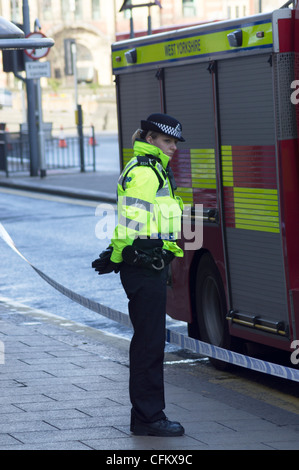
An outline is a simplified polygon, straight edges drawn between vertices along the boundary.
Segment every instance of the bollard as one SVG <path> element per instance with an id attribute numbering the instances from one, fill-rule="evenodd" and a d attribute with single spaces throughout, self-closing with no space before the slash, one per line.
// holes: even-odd
<path id="1" fill-rule="evenodd" d="M 59 148 L 65 148 L 67 147 L 67 143 L 64 136 L 63 126 L 61 126 L 60 129 L 59 144 Z"/>

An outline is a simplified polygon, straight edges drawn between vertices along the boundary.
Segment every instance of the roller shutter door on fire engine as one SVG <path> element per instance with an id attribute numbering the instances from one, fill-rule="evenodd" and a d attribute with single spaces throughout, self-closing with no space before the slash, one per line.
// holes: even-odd
<path id="1" fill-rule="evenodd" d="M 268 54 L 218 61 L 218 92 L 220 120 L 222 173 L 225 215 L 225 228 L 227 243 L 227 250 L 233 309 L 238 312 L 259 317 L 264 320 L 279 322 L 287 320 L 287 303 L 283 259 L 282 240 L 280 226 L 278 181 L 277 174 L 277 162 L 275 150 L 275 118 L 273 101 L 272 70 Z"/>
<path id="2" fill-rule="evenodd" d="M 121 137 L 123 156 L 123 162 L 124 166 L 133 156 L 132 142 L 131 138 L 136 129 L 140 128 L 140 121 L 147 118 L 150 114 L 154 113 L 161 112 L 160 80 L 156 77 L 157 71 L 152 71 L 137 72 L 119 75 L 119 98 L 120 110 L 121 132 Z"/>
<path id="3" fill-rule="evenodd" d="M 166 113 L 175 116 L 181 121 L 186 142 L 178 144 L 178 150 L 171 163 L 175 176 L 176 182 L 178 187 L 176 193 L 182 197 L 185 204 L 195 205 L 202 204 L 204 208 L 217 207 L 215 149 L 215 141 L 213 93 L 211 76 L 207 69 L 209 65 L 205 62 L 189 65 L 165 68 L 165 91 Z"/>

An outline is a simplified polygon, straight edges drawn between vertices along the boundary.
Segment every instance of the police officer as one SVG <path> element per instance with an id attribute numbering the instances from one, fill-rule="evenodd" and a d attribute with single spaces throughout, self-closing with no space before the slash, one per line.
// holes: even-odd
<path id="1" fill-rule="evenodd" d="M 125 167 L 118 181 L 118 223 L 115 229 L 110 248 L 112 252 L 108 268 L 105 272 L 120 271 L 121 281 L 129 301 L 129 313 L 134 329 L 130 347 L 130 376 L 129 389 L 132 406 L 131 415 L 131 431 L 137 435 L 180 436 L 185 432 L 180 423 L 168 420 L 163 411 L 165 407 L 164 394 L 163 365 L 165 341 L 166 294 L 168 265 L 174 257 L 183 257 L 183 252 L 176 242 L 181 222 L 182 202 L 174 193 L 175 184 L 169 163 L 176 149 L 177 141 L 183 141 L 181 123 L 169 115 L 156 113 L 141 121 L 141 128 L 136 131 L 133 137 L 134 156 Z"/>

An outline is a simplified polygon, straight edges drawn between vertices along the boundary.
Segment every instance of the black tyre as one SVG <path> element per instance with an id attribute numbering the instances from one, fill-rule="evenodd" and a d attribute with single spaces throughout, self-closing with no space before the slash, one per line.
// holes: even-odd
<path id="1" fill-rule="evenodd" d="M 231 345 L 231 339 L 228 328 L 228 323 L 226 319 L 226 303 L 223 285 L 220 274 L 215 264 L 210 255 L 206 252 L 202 257 L 198 266 L 196 282 L 196 318 L 199 334 L 199 338 L 203 341 L 222 348 L 230 349 Z M 226 369 L 230 364 L 211 358 L 210 361 L 216 368 Z"/>

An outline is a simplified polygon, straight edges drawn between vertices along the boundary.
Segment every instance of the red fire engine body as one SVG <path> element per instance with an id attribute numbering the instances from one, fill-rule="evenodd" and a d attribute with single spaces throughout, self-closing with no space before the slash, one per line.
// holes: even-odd
<path id="1" fill-rule="evenodd" d="M 295 9 L 285 8 L 268 13 L 240 19 L 202 25 L 116 43 L 112 46 L 113 72 L 116 77 L 120 151 L 122 166 L 132 157 L 130 137 L 144 117 L 155 112 L 165 112 L 181 120 L 186 143 L 181 144 L 171 163 L 178 188 L 177 192 L 192 208 L 192 229 L 195 234 L 202 221 L 196 207 L 203 206 L 203 244 L 200 248 L 185 250 L 184 258 L 175 260 L 171 266 L 171 279 L 168 295 L 168 314 L 175 318 L 189 323 L 189 335 L 222 347 L 233 348 L 242 341 L 251 341 L 290 351 L 292 341 L 299 337 L 299 103 L 299 5 Z M 180 243 L 183 248 L 189 240 L 184 239 L 184 229 Z"/>

